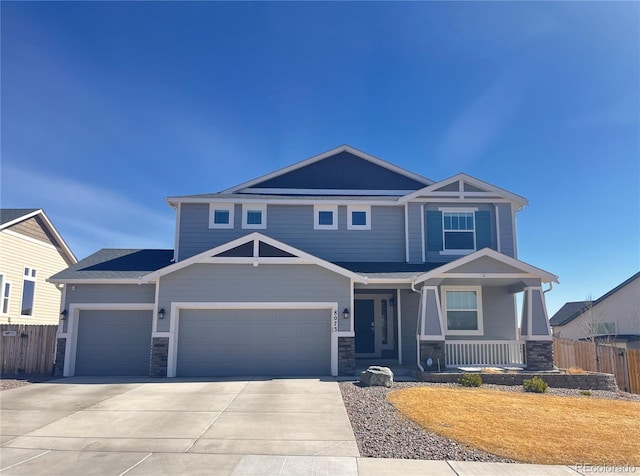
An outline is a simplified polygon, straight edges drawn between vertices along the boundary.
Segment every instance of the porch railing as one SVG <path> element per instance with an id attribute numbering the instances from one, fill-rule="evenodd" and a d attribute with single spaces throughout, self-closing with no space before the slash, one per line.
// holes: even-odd
<path id="1" fill-rule="evenodd" d="M 470 366 L 525 366 L 525 344 L 521 341 L 449 341 L 445 343 L 445 358 L 447 367 Z"/>

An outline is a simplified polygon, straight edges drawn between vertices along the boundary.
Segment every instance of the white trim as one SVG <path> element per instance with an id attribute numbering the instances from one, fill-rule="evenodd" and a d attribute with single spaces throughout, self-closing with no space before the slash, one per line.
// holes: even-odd
<path id="1" fill-rule="evenodd" d="M 433 181 L 385 161 L 358 150 L 347 145 L 343 145 L 328 151 L 259 177 L 235 186 L 225 190 L 221 193 L 230 193 L 238 191 L 242 189 L 249 188 L 256 184 L 266 181 L 312 164 L 342 152 L 347 152 L 360 158 L 417 181 L 430 185 Z"/>
<path id="2" fill-rule="evenodd" d="M 19 307 L 19 316 L 26 318 L 33 318 L 36 313 L 36 292 L 38 275 L 39 271 L 36 269 L 28 266 L 24 266 L 22 276 L 22 284 L 20 296 Z M 33 290 L 31 306 L 31 314 L 23 314 L 24 302 L 25 281 L 33 282 Z M 26 275 L 25 273 L 26 269 L 30 271 Z M 36 276 L 32 276 L 32 274 L 35 270 Z"/>
<path id="3" fill-rule="evenodd" d="M 520 269 L 525 273 L 530 274 L 541 279 L 545 282 L 558 282 L 558 277 L 552 274 L 528 264 L 524 262 L 497 252 L 489 248 L 484 248 L 480 250 L 427 272 L 416 276 L 415 285 L 435 277 L 439 277 L 444 278 L 448 276 L 448 271 L 483 257 L 488 257 L 518 269 Z M 462 273 L 466 276 L 469 276 L 469 273 Z"/>
<path id="4" fill-rule="evenodd" d="M 354 338 L 355 336 L 354 316 L 355 304 L 355 290 L 354 281 L 352 278 L 350 281 L 350 330 L 349 332 L 353 334 Z"/>
<path id="5" fill-rule="evenodd" d="M 200 263 L 209 264 L 247 264 L 251 265 L 260 264 L 315 264 L 310 261 L 294 257 L 212 257 L 201 260 Z"/>
<path id="6" fill-rule="evenodd" d="M 92 278 L 86 279 L 82 278 L 58 279 L 54 279 L 50 278 L 45 281 L 57 284 L 124 284 L 148 284 L 139 282 L 142 277 L 136 278 Z"/>
<path id="7" fill-rule="evenodd" d="M 338 230 L 338 205 L 326 204 L 314 204 L 314 230 Z M 320 224 L 319 221 L 319 216 L 320 212 L 332 212 L 332 224 L 328 225 Z"/>
<path id="8" fill-rule="evenodd" d="M 347 230 L 371 230 L 372 223 L 371 210 L 371 205 L 347 205 Z M 352 219 L 352 212 L 364 212 L 366 220 L 365 225 L 357 225 L 353 224 Z"/>
<path id="9" fill-rule="evenodd" d="M 335 198 L 328 199 L 314 198 L 265 198 L 264 196 L 256 197 L 246 194 L 238 194 L 237 197 L 229 198 L 223 198 L 215 196 L 207 197 L 166 197 L 165 199 L 171 207 L 178 203 L 201 204 L 207 204 L 212 202 L 221 203 L 232 203 L 237 204 L 257 202 L 261 204 L 276 205 L 313 205 L 320 202 L 328 204 L 345 206 L 350 205 L 399 206 L 397 199 L 389 200 L 361 199 L 355 200 L 351 200 Z"/>
<path id="10" fill-rule="evenodd" d="M 441 214 L 441 218 L 442 222 L 441 226 L 442 230 L 442 238 L 443 250 L 439 252 L 442 255 L 463 255 L 471 253 L 476 250 L 476 218 L 475 214 L 478 210 L 477 208 L 469 207 L 468 209 L 462 208 L 439 207 L 438 210 Z M 445 229 L 445 214 L 464 214 L 471 215 L 473 220 L 473 227 L 471 230 L 463 229 Z M 446 248 L 446 234 L 449 233 L 470 233 L 472 236 L 473 247 L 466 249 L 450 249 Z"/>
<path id="11" fill-rule="evenodd" d="M 209 229 L 234 229 L 234 218 L 235 204 L 230 203 L 211 202 L 209 205 Z M 215 211 L 224 211 L 228 212 L 228 223 L 215 223 Z M 243 210 L 243 217 L 244 215 L 244 208 Z"/>
<path id="12" fill-rule="evenodd" d="M 367 278 L 329 262 L 316 257 L 258 232 L 254 232 L 181 261 L 165 267 L 143 276 L 136 282 L 141 283 L 150 282 L 161 276 L 174 272 L 196 263 L 205 263 L 215 255 L 236 247 L 253 240 L 258 240 L 282 250 L 298 258 L 308 262 L 308 264 L 314 264 L 359 282 L 366 283 Z M 278 264 L 296 264 L 293 258 L 275 258 L 288 260 Z M 260 260 L 265 260 L 269 258 L 260 258 Z"/>
<path id="13" fill-rule="evenodd" d="M 514 256 L 518 258 L 518 241 L 517 228 L 516 211 L 513 206 L 513 204 L 511 205 L 512 215 L 513 234 Z"/>
<path id="14" fill-rule="evenodd" d="M 421 290 L 421 299 L 424 299 L 424 303 L 422 303 L 420 320 L 421 318 L 422 322 L 420 332 L 420 340 L 445 340 L 446 327 L 446 323 L 444 322 L 440 294 L 437 286 L 423 286 Z M 427 292 L 424 291 L 433 291 L 435 297 L 438 316 L 439 323 L 441 331 L 441 334 L 435 335 L 425 333 L 426 327 L 426 308 Z"/>
<path id="15" fill-rule="evenodd" d="M 2 232 L 14 237 L 36 244 L 49 248 L 49 249 L 56 250 L 56 247 L 49 242 L 45 242 L 41 240 L 15 232 L 5 228 Z"/>
<path id="16" fill-rule="evenodd" d="M 402 317 L 401 296 L 401 292 L 400 288 L 396 288 L 396 310 L 398 325 L 398 365 L 402 365 L 403 361 L 402 356 Z"/>
<path id="17" fill-rule="evenodd" d="M 373 190 L 351 189 L 314 189 L 292 188 L 251 188 L 239 189 L 237 192 L 242 194 L 281 195 L 310 195 L 333 196 L 339 196 L 343 195 L 348 196 L 403 196 L 415 190 Z"/>
<path id="18" fill-rule="evenodd" d="M 175 263 L 178 259 L 179 253 L 180 222 L 181 218 L 181 203 L 178 203 L 176 209 L 176 225 L 174 237 L 174 253 L 173 260 Z"/>
<path id="19" fill-rule="evenodd" d="M 68 319 L 67 332 L 60 334 L 60 337 L 66 338 L 65 357 L 63 373 L 63 377 L 70 377 L 75 375 L 75 371 L 78 331 L 79 316 L 80 311 L 87 310 L 148 310 L 153 312 L 154 307 L 154 303 L 70 303 L 68 309 Z"/>
<path id="20" fill-rule="evenodd" d="M 267 229 L 267 205 L 264 203 L 242 203 L 242 229 Z M 261 212 L 261 224 L 250 224 L 247 222 L 248 216 L 248 212 Z"/>
<path id="21" fill-rule="evenodd" d="M 500 225 L 499 208 L 497 204 L 494 204 L 495 216 L 496 231 L 497 251 L 501 253 L 501 234 Z"/>
<path id="22" fill-rule="evenodd" d="M 62 311 L 66 309 L 66 301 L 67 287 L 66 285 L 62 285 L 61 297 L 61 301 L 59 309 L 59 317 L 61 318 Z M 60 319 L 58 323 L 58 334 L 60 334 L 64 333 L 64 329 L 65 321 L 61 319 Z M 68 311 L 67 313 L 67 318 L 68 316 Z M 56 343 L 56 348 L 57 346 L 57 341 Z"/>
<path id="23" fill-rule="evenodd" d="M 332 317 L 338 313 L 338 302 L 171 302 L 171 311 L 169 347 L 169 352 L 167 366 L 167 377 L 176 377 L 177 369 L 178 338 L 179 326 L 180 310 L 186 309 L 201 310 L 212 310 L 229 309 L 233 310 L 242 309 L 263 310 L 286 309 L 315 310 L 329 310 L 329 317 L 327 325 L 331 326 Z M 338 376 L 338 336 L 343 333 L 331 331 L 330 367 L 332 376 Z M 346 335 L 350 336 L 351 332 Z"/>
<path id="24" fill-rule="evenodd" d="M 160 282 L 160 278 L 158 278 L 155 283 L 154 302 L 152 321 L 152 338 L 154 333 L 158 331 L 158 322 L 159 300 Z"/>
<path id="25" fill-rule="evenodd" d="M 254 258 L 258 258 L 260 256 L 259 251 L 259 241 L 258 239 L 254 239 L 253 242 L 253 256 Z"/>
<path id="26" fill-rule="evenodd" d="M 498 279 L 503 278 L 514 279 L 518 279 L 537 278 L 538 276 L 534 274 L 530 273 L 501 273 L 448 273 L 440 277 L 452 278 L 473 279 Z"/>
<path id="27" fill-rule="evenodd" d="M 405 231 L 405 252 L 406 262 L 409 262 L 410 258 L 409 242 L 408 221 L 408 205 L 406 202 L 404 205 L 404 217 L 405 221 L 404 225 Z"/>
<path id="28" fill-rule="evenodd" d="M 402 203 L 413 200 L 424 195 L 441 197 L 448 196 L 456 197 L 463 200 L 467 197 L 475 201 L 476 198 L 486 197 L 488 195 L 496 195 L 509 201 L 517 204 L 521 207 L 529 203 L 525 198 L 474 177 L 462 173 L 449 177 L 450 178 L 432 184 L 422 189 L 400 198 L 399 202 Z M 439 189 L 457 181 L 460 183 L 458 192 L 438 192 Z M 486 192 L 465 192 L 462 188 L 461 182 L 465 182 L 477 188 L 486 190 Z"/>
<path id="29" fill-rule="evenodd" d="M 478 207 L 438 207 L 438 211 L 445 213 L 445 212 L 452 213 L 463 213 L 470 212 L 474 213 L 478 211 Z"/>
<path id="30" fill-rule="evenodd" d="M 11 313 L 11 307 L 10 309 L 11 300 L 12 282 L 5 279 L 5 275 L 2 274 L 0 280 L 0 315 L 5 316 L 9 316 Z M 9 287 L 9 295 L 5 297 L 5 291 L 7 284 Z M 5 298 L 7 302 L 7 310 L 5 313 L 4 310 Z"/>
<path id="31" fill-rule="evenodd" d="M 38 209 L 26 214 L 16 218 L 13 220 L 0 224 L 0 230 L 4 230 L 4 229 L 33 217 L 41 213 L 43 213 L 43 209 Z"/>
<path id="32" fill-rule="evenodd" d="M 412 283 L 414 279 L 410 278 L 368 278 L 366 284 L 399 284 Z"/>
<path id="33" fill-rule="evenodd" d="M 443 319 L 445 315 L 447 318 L 444 323 L 445 327 L 443 329 L 444 335 L 469 336 L 480 336 L 484 335 L 483 329 L 482 286 L 441 286 L 441 303 L 445 303 L 442 309 Z M 446 298 L 446 291 L 471 291 L 476 293 L 476 307 L 475 311 L 477 314 L 477 330 L 449 330 L 448 327 L 448 306 Z"/>
<path id="34" fill-rule="evenodd" d="M 426 262 L 426 250 L 425 227 L 425 208 L 424 204 L 421 204 L 420 210 L 421 210 L 421 251 L 422 263 Z"/>

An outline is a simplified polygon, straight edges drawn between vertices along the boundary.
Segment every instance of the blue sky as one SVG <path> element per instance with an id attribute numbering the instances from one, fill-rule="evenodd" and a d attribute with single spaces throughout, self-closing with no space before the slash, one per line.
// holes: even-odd
<path id="1" fill-rule="evenodd" d="M 345 143 L 438 181 L 462 171 L 529 198 L 530 205 L 518 215 L 520 259 L 559 275 L 561 284 L 546 296 L 552 314 L 566 301 L 598 297 L 640 269 L 640 2 L 505 2 L 341 3 L 1 2 L 1 201 L 3 207 L 43 207 L 80 259 L 102 247 L 173 247 L 174 213 L 163 200 L 165 196 L 215 192 Z"/>

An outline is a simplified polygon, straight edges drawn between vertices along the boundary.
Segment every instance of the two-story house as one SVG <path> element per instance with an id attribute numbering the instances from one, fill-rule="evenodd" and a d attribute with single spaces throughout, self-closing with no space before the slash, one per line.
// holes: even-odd
<path id="1" fill-rule="evenodd" d="M 551 337 L 542 284 L 558 281 L 556 276 L 517 259 L 516 214 L 528 202 L 522 197 L 465 174 L 436 182 L 347 146 L 343 146 L 218 193 L 166 198 L 176 212 L 175 250 L 102 250 L 55 276 L 52 281 L 64 285 L 64 313 L 58 341 L 58 371 L 66 375 L 222 376 L 229 375 L 328 375 L 353 374 L 355 366 L 377 361 L 432 370 L 468 365 L 504 365 L 540 370 L 553 368 Z M 516 294 L 523 293 L 522 316 L 517 315 Z"/>

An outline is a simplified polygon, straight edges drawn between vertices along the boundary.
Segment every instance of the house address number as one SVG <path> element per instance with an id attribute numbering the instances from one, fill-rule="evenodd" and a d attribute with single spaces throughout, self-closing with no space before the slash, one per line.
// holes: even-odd
<path id="1" fill-rule="evenodd" d="M 338 313 L 336 309 L 334 309 L 332 313 L 332 322 L 331 324 L 332 328 L 332 332 L 338 332 Z"/>
<path id="2" fill-rule="evenodd" d="M 15 337 L 16 335 L 16 331 L 4 330 L 6 331 L 2 331 L 2 336 L 5 337 Z"/>

